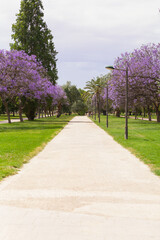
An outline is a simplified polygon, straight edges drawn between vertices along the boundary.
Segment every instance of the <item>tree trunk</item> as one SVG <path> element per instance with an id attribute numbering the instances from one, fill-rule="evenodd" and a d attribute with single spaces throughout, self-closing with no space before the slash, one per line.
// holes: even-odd
<path id="1" fill-rule="evenodd" d="M 41 109 L 39 107 L 38 112 L 38 119 L 40 119 Z"/>
<path id="2" fill-rule="evenodd" d="M 154 104 L 155 106 L 156 114 L 157 118 L 157 122 L 160 122 L 160 105 L 158 104 Z"/>
<path id="3" fill-rule="evenodd" d="M 157 109 L 156 112 L 157 118 L 157 122 L 160 122 L 160 110 Z"/>
<path id="4" fill-rule="evenodd" d="M 97 106 L 96 100 L 96 96 L 95 99 L 95 121 L 96 119 L 96 104 Z"/>
<path id="5" fill-rule="evenodd" d="M 101 121 L 101 104 L 99 99 L 99 124 Z"/>
<path id="6" fill-rule="evenodd" d="M 25 104 L 23 110 L 27 117 L 29 121 L 33 121 L 36 116 L 37 102 L 34 100 L 27 100 L 29 101 L 25 101 Z"/>
<path id="7" fill-rule="evenodd" d="M 116 117 L 120 117 L 120 109 L 118 107 L 116 110 Z"/>
<path id="8" fill-rule="evenodd" d="M 135 113 L 135 121 L 137 118 L 137 113 Z"/>
<path id="9" fill-rule="evenodd" d="M 10 115 L 10 111 L 9 111 L 7 102 L 4 102 L 4 104 L 6 111 L 8 119 L 8 123 L 11 123 Z"/>
<path id="10" fill-rule="evenodd" d="M 99 122 L 100 124 L 100 97 L 99 95 L 98 108 L 98 112 Z"/>
<path id="11" fill-rule="evenodd" d="M 22 111 L 22 105 L 20 103 L 19 108 L 19 116 L 20 122 L 23 122 Z"/>
<path id="12" fill-rule="evenodd" d="M 93 120 L 93 116 L 94 108 L 93 101 L 91 99 L 92 103 L 92 118 Z"/>
<path id="13" fill-rule="evenodd" d="M 145 107 L 144 108 L 144 119 L 146 115 Z"/>
<path id="14" fill-rule="evenodd" d="M 57 118 L 59 118 L 61 116 L 62 112 L 62 106 L 60 102 L 58 105 L 58 109 Z"/>
<path id="15" fill-rule="evenodd" d="M 151 121 L 151 112 L 149 106 L 148 107 L 148 120 Z"/>

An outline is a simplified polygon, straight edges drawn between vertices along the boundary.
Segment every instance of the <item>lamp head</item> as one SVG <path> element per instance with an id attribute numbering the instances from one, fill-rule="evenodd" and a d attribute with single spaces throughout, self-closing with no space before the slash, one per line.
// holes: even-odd
<path id="1" fill-rule="evenodd" d="M 109 70 L 113 70 L 116 69 L 112 66 L 106 66 L 105 68 Z"/>

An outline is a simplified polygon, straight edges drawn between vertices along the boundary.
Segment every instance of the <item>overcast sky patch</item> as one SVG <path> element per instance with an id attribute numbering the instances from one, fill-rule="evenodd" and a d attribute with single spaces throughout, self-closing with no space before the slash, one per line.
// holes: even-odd
<path id="1" fill-rule="evenodd" d="M 160 5 L 158 0 L 151 1 L 149 0 L 135 0 L 133 1 L 123 0 L 59 0 L 55 1 L 51 0 L 43 0 L 45 19 L 48 26 L 51 30 L 54 37 L 55 47 L 58 52 L 58 61 L 57 63 L 59 75 L 58 83 L 61 85 L 68 81 L 70 81 L 78 86 L 83 88 L 86 82 L 99 75 L 107 73 L 105 69 L 105 65 L 113 65 L 115 58 L 126 51 L 130 51 L 141 46 L 142 44 L 146 44 L 152 42 L 156 43 L 159 42 L 160 36 L 160 27 L 159 29 L 160 15 L 159 11 Z M 11 28 L 16 19 L 16 13 L 18 13 L 20 8 L 20 0 L 6 0 L 1 2 L 0 15 L 0 32 L 1 30 L 0 45 L 0 49 L 9 49 L 9 44 L 11 41 Z"/>

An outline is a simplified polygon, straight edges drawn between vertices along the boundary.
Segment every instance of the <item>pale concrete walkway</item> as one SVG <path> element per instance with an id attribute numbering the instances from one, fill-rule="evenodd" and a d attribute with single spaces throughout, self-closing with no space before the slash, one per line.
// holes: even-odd
<path id="1" fill-rule="evenodd" d="M 20 120 L 18 119 L 11 119 L 11 122 L 20 122 Z M 0 124 L 8 123 L 8 120 L 2 120 L 1 122 L 0 120 Z"/>
<path id="2" fill-rule="evenodd" d="M 11 119 L 12 124 L 13 123 L 16 122 L 20 122 L 20 119 Z M 1 122 L 0 120 L 0 124 L 8 123 L 8 120 L 2 120 Z M 27 118 L 23 118 L 23 120 L 29 120 Z"/>
<path id="3" fill-rule="evenodd" d="M 25 165 L 18 175 L 13 176 L 7 179 L 0 184 L 0 240 L 109 240 L 160 240 L 160 178 L 156 177 L 150 172 L 149 168 L 115 142 L 106 133 L 93 123 L 86 117 L 75 117 L 58 136 L 53 139 L 40 154 L 32 159 L 30 163 Z"/>

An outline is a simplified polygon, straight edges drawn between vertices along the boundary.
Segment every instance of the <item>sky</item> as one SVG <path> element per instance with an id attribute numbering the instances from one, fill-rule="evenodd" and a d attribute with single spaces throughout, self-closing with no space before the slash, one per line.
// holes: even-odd
<path id="1" fill-rule="evenodd" d="M 55 50 L 58 51 L 57 59 L 58 77 L 59 75 L 58 84 L 63 85 L 68 81 L 80 88 L 85 88 L 86 82 L 96 77 L 107 74 L 109 71 L 105 69 L 105 66 L 114 64 L 115 59 L 122 53 L 128 51 L 130 52 L 144 44 L 151 43 L 158 43 L 160 40 L 160 2 L 157 0 L 42 0 L 44 8 L 44 19 L 52 33 L 54 37 Z M 12 24 L 16 22 L 16 15 L 19 11 L 20 7 L 20 0 L 1 0 L 0 11 L 0 49 L 5 49 L 9 50 L 9 43 L 11 43 Z"/>

